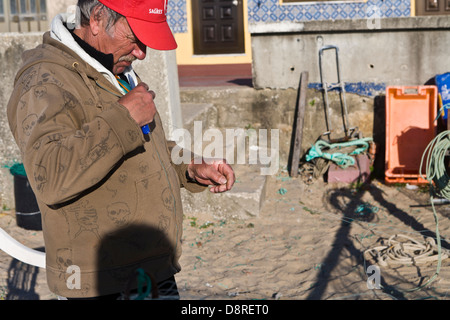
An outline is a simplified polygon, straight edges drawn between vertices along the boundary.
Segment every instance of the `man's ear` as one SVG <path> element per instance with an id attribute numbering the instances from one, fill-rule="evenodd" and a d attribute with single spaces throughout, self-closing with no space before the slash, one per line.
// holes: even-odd
<path id="1" fill-rule="evenodd" d="M 103 21 L 102 22 L 103 14 L 103 13 L 100 6 L 98 6 L 94 8 L 92 13 L 90 17 L 90 30 L 93 36 L 97 36 L 99 33 L 102 27 Z"/>

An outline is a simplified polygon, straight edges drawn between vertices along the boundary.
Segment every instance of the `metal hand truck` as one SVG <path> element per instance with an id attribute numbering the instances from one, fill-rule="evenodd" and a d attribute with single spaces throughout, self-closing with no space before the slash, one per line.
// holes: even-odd
<path id="1" fill-rule="evenodd" d="M 324 90 L 325 114 L 326 119 L 327 131 L 321 136 L 328 136 L 329 141 L 337 142 L 342 141 L 346 141 L 350 140 L 354 138 L 361 138 L 361 135 L 358 131 L 358 127 L 350 127 L 348 121 L 348 115 L 347 104 L 345 94 L 345 84 L 341 81 L 340 72 L 339 58 L 338 53 L 338 47 L 332 45 L 328 45 L 322 47 L 319 51 L 319 62 L 320 76 L 323 92 Z M 344 137 L 336 139 L 331 139 L 332 132 L 330 119 L 328 91 L 338 88 L 339 89 L 340 95 L 340 99 L 342 112 L 344 131 Z M 326 50 L 334 50 L 335 50 L 336 61 L 337 79 L 337 83 L 328 84 L 324 79 L 323 74 L 322 60 L 323 52 Z"/>

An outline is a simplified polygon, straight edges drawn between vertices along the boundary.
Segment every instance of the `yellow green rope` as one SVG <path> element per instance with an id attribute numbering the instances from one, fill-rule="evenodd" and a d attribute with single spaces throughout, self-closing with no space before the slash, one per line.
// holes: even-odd
<path id="1" fill-rule="evenodd" d="M 450 131 L 444 131 L 436 136 L 429 144 L 422 155 L 420 167 L 420 175 L 429 182 L 430 188 L 430 200 L 436 224 L 436 238 L 438 253 L 438 260 L 436 272 L 429 280 L 429 281 L 420 287 L 415 289 L 419 289 L 433 282 L 439 274 L 441 266 L 442 256 L 441 240 L 439 230 L 439 220 L 434 205 L 434 196 L 442 197 L 446 199 L 450 199 L 450 192 L 449 177 L 447 173 L 444 161 L 448 150 L 450 149 Z M 422 176 L 422 169 L 426 157 L 426 177 Z"/>

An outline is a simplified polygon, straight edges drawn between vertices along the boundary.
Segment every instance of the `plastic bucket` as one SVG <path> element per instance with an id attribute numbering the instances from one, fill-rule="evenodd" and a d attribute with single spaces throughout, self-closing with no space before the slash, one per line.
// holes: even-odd
<path id="1" fill-rule="evenodd" d="M 14 175 L 14 190 L 16 213 L 16 222 L 18 226 L 28 230 L 42 230 L 41 214 L 33 191 L 26 176 L 20 175 Z"/>

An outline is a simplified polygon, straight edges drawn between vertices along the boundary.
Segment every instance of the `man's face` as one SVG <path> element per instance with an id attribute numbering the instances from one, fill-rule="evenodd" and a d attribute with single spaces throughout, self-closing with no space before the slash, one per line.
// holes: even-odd
<path id="1" fill-rule="evenodd" d="M 146 46 L 136 38 L 125 18 L 120 18 L 117 23 L 108 29 L 101 33 L 101 38 L 98 43 L 100 51 L 106 54 L 113 54 L 114 59 L 113 72 L 115 74 L 121 74 L 135 59 L 143 60 L 146 56 Z"/>

